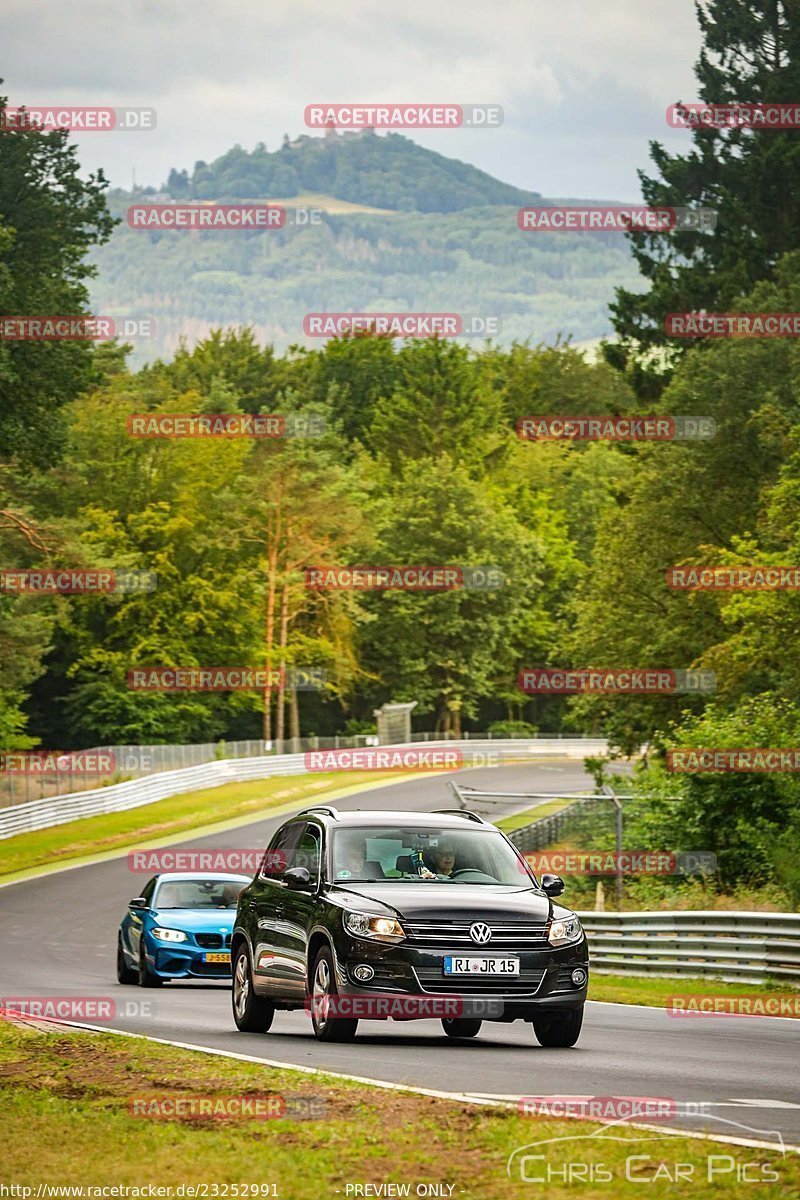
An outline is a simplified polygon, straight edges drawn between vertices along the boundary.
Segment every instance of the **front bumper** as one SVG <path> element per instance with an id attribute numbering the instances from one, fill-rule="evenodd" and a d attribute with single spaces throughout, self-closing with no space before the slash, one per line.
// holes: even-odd
<path id="1" fill-rule="evenodd" d="M 210 950 L 180 943 L 159 943 L 149 942 L 147 948 L 148 964 L 152 972 L 162 979 L 201 978 L 210 979 L 231 979 L 230 949 Z M 227 954 L 227 962 L 207 961 L 207 955 Z"/>
<path id="2" fill-rule="evenodd" d="M 368 995 L 415 996 L 463 1002 L 463 1015 L 474 1015 L 490 1020 L 530 1019 L 543 1010 L 579 1008 L 585 1003 L 588 989 L 588 946 L 585 938 L 569 947 L 516 951 L 505 948 L 496 956 L 520 958 L 519 976 L 444 976 L 443 960 L 446 955 L 463 954 L 463 949 L 419 947 L 402 943 L 388 944 L 348 937 L 337 955 L 337 984 L 340 995 L 364 997 Z M 360 964 L 368 964 L 375 972 L 370 982 L 358 982 L 353 970 Z M 578 987 L 572 982 L 571 975 L 579 967 L 586 972 L 585 982 Z M 491 950 L 481 948 L 470 953 L 479 957 L 492 956 Z"/>

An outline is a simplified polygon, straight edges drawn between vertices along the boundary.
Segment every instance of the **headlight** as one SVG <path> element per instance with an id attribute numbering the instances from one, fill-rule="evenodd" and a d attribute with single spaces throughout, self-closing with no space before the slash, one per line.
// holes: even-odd
<path id="1" fill-rule="evenodd" d="M 582 933 L 582 928 L 577 916 L 573 915 L 566 918 L 552 921 L 548 933 L 548 940 L 552 946 L 563 946 L 580 940 Z"/>
<path id="2" fill-rule="evenodd" d="M 156 927 L 151 930 L 152 936 L 158 940 L 169 942 L 183 942 L 187 940 L 187 934 L 183 931 L 165 928 Z"/>
<path id="3" fill-rule="evenodd" d="M 358 912 L 345 912 L 343 917 L 344 925 L 347 931 L 355 936 L 393 942 L 404 938 L 405 934 L 400 922 L 393 918 L 382 916 L 375 916 Z"/>

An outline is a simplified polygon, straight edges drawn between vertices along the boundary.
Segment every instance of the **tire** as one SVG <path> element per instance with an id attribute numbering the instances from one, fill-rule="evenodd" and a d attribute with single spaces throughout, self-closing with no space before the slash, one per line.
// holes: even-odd
<path id="1" fill-rule="evenodd" d="M 355 1038 L 358 1025 L 358 1019 L 329 1017 L 328 1010 L 330 999 L 338 996 L 335 979 L 335 972 L 331 950 L 324 946 L 319 952 L 314 964 L 311 997 L 311 1014 L 313 1031 L 316 1038 L 323 1042 L 350 1042 Z"/>
<path id="2" fill-rule="evenodd" d="M 475 1018 L 443 1018 L 441 1022 L 444 1032 L 449 1038 L 468 1038 L 475 1037 L 479 1032 L 482 1026 L 482 1020 Z"/>
<path id="3" fill-rule="evenodd" d="M 125 985 L 131 985 L 138 983 L 138 975 L 137 971 L 129 967 L 123 953 L 121 935 L 118 935 L 118 939 L 116 961 L 116 972 L 118 983 Z"/>
<path id="4" fill-rule="evenodd" d="M 163 980 L 155 974 L 151 973 L 147 965 L 143 940 L 142 938 L 140 944 L 137 980 L 139 986 L 146 988 L 156 988 L 162 986 Z"/>
<path id="5" fill-rule="evenodd" d="M 251 965 L 248 947 L 245 942 L 237 948 L 235 961 L 232 965 L 232 1008 L 235 1024 L 241 1032 L 267 1033 L 272 1023 L 275 1011 L 274 1006 L 270 1001 L 258 996 L 253 989 Z"/>
<path id="6" fill-rule="evenodd" d="M 574 1046 L 580 1034 L 583 1018 L 583 1006 L 576 1009 L 557 1012 L 534 1019 L 532 1023 L 536 1038 L 543 1047 L 566 1048 Z"/>

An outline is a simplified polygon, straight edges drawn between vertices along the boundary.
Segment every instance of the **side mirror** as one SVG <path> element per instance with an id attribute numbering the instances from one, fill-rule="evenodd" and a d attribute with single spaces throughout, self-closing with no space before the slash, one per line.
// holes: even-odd
<path id="1" fill-rule="evenodd" d="M 286 870 L 282 877 L 282 881 L 290 888 L 296 890 L 306 890 L 310 889 L 311 883 L 311 877 L 307 868 L 303 867 L 294 867 Z"/>
<path id="2" fill-rule="evenodd" d="M 133 909 L 142 910 L 148 908 L 148 901 L 143 897 L 139 896 L 129 901 L 129 908 Z"/>
<path id="3" fill-rule="evenodd" d="M 548 896 L 555 897 L 561 895 L 564 891 L 565 887 L 563 879 L 560 876 L 552 874 L 543 874 L 541 878 L 541 885 L 542 889 Z"/>

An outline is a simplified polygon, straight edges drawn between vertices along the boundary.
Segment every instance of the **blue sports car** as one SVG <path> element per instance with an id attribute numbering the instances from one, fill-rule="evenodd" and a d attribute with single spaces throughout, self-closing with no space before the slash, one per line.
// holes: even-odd
<path id="1" fill-rule="evenodd" d="M 198 872 L 190 875 L 178 873 L 161 873 L 150 879 L 140 895 L 129 902 L 128 910 L 119 927 L 117 951 L 117 979 L 122 984 L 138 983 L 142 987 L 159 987 L 165 980 L 191 978 L 231 978 L 230 952 L 231 934 L 236 915 L 239 893 L 251 881 L 249 876 Z"/>

